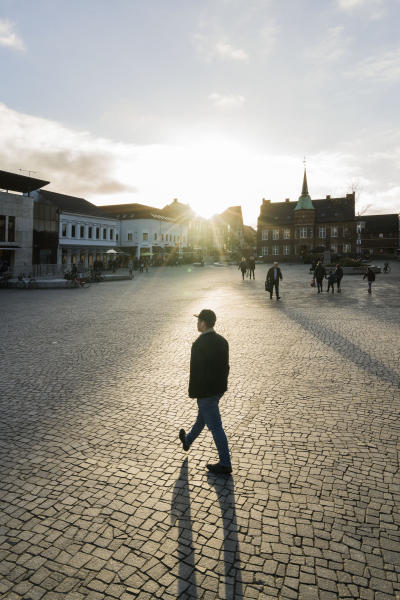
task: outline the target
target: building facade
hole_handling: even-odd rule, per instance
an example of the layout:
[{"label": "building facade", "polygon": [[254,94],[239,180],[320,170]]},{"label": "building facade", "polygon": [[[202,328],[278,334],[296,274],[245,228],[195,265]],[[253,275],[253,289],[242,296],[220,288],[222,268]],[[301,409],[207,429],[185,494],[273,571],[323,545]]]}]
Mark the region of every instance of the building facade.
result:
[{"label": "building facade", "polygon": [[384,258],[395,258],[397,252],[399,247],[399,237],[400,233],[399,224],[399,214],[379,214],[377,215],[356,216],[356,229],[357,233],[356,244],[356,252],[358,256],[367,258],[371,257]]},{"label": "building facade", "polygon": [[302,192],[297,202],[292,202],[288,199],[284,202],[273,203],[269,200],[263,200],[258,220],[257,235],[257,255],[276,260],[299,261],[309,259],[313,254],[322,253],[326,250],[337,256],[351,256],[355,251],[356,232],[355,217],[355,193],[348,194],[344,197],[332,198],[328,196],[324,199],[311,200],[308,190],[306,171],[304,171]]},{"label": "building facade", "polygon": [[180,256],[188,244],[188,225],[182,220],[166,216],[164,210],[140,204],[109,205],[100,207],[103,213],[114,217],[120,221],[121,236],[119,246],[127,253],[138,258],[145,256],[151,260],[156,257],[165,259],[168,254],[175,253]]}]

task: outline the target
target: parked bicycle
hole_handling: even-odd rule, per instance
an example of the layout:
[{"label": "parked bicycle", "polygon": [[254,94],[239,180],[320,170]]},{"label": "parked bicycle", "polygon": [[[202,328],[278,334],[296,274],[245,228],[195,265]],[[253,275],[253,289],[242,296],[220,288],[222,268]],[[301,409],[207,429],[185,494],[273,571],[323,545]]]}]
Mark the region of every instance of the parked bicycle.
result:
[{"label": "parked bicycle", "polygon": [[75,277],[76,278],[70,279],[68,281],[68,287],[75,288],[84,288],[86,289],[90,287],[90,283],[87,279]]}]

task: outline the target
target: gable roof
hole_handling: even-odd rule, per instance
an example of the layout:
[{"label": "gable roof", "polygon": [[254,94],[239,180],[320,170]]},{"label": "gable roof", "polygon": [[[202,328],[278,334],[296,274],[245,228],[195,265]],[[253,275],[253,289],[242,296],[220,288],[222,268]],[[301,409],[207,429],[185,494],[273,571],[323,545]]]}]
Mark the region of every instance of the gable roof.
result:
[{"label": "gable roof", "polygon": [[369,233],[397,232],[399,231],[399,214],[379,214],[377,215],[367,215],[357,216],[355,220],[365,222],[365,227],[364,232]]},{"label": "gable roof", "polygon": [[45,190],[41,190],[37,192],[37,198],[45,200],[50,202],[62,211],[96,216],[104,216],[104,214],[99,207],[82,198],[58,193]]},{"label": "gable roof", "polygon": [[100,207],[103,213],[115,218],[118,218],[123,220],[140,219],[156,219],[170,221],[172,222],[176,220],[166,215],[163,209],[153,207],[137,203],[128,203],[130,204],[108,205],[104,205]]},{"label": "gable roof", "polygon": [[[349,193],[346,197],[334,198],[329,197],[322,199],[312,200],[313,207],[315,208],[315,219],[317,223],[342,222],[353,220],[355,216],[354,207],[354,195]],[[294,224],[295,210],[297,203],[288,201],[274,203],[268,200],[264,200],[260,210],[260,214],[259,218],[261,221],[276,222],[284,225],[287,224]]]}]

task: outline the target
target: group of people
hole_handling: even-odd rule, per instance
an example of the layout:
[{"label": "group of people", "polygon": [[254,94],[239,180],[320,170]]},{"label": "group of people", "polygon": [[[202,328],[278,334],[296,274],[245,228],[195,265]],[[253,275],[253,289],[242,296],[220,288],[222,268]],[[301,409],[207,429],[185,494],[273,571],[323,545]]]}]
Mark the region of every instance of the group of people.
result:
[{"label": "group of people", "polygon": [[327,292],[331,291],[331,293],[334,293],[334,287],[336,282],[337,288],[337,292],[340,293],[341,291],[341,281],[343,277],[343,269],[340,264],[337,264],[335,270],[331,269],[330,268],[327,274],[325,267],[319,260],[314,267],[314,276],[311,284],[314,288],[316,283],[317,285],[318,294],[323,292],[323,283],[324,279],[328,279],[328,285]]},{"label": "group of people", "polygon": [[255,278],[255,264],[256,264],[254,255],[249,257],[249,258],[242,257],[238,267],[242,274],[242,279],[243,281],[245,277],[249,277],[249,278],[254,280]]}]

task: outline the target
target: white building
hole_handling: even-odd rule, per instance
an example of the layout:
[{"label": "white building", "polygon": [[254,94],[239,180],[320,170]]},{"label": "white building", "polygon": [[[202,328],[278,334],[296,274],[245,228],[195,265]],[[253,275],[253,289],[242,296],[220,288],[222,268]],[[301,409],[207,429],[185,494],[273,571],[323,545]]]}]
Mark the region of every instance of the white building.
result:
[{"label": "white building", "polygon": [[105,262],[108,250],[115,248],[120,245],[120,223],[118,219],[106,216],[98,207],[81,198],[41,190],[33,193],[34,200],[49,201],[59,209],[59,238],[57,264],[68,266],[72,264],[78,264],[85,268],[90,268],[96,260]]},{"label": "white building", "polygon": [[162,210],[139,204],[126,204],[124,205],[110,205],[100,207],[105,213],[117,217],[120,221],[120,241],[118,245],[130,253],[134,252],[137,258],[141,256],[165,255],[175,248],[179,255],[183,248],[188,245],[188,229],[187,224],[181,223],[172,218],[166,217]]}]

